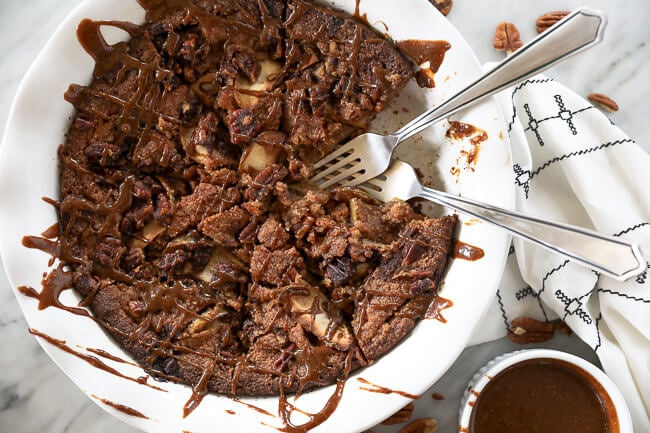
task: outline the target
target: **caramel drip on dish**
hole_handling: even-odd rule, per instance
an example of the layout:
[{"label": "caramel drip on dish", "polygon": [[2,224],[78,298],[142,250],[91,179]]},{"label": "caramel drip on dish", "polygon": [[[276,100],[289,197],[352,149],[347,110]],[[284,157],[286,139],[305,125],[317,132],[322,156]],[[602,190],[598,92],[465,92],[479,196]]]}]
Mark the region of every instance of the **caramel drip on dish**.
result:
[{"label": "caramel drip on dish", "polygon": [[355,17],[360,17],[360,4],[361,0],[355,0],[355,7],[353,15]]},{"label": "caramel drip on dish", "polygon": [[23,236],[22,243],[24,247],[40,250],[53,257],[60,257],[60,245],[58,241],[50,239],[46,237],[32,236]]},{"label": "caramel drip on dish", "polygon": [[373,383],[363,378],[360,377],[356,380],[367,386],[360,386],[359,389],[365,390],[371,392],[379,393],[384,394],[397,394],[410,399],[418,399],[421,397],[418,395],[412,394],[404,391],[396,390],[381,386]]},{"label": "caramel drip on dish", "polygon": [[197,383],[192,386],[192,393],[190,399],[186,403],[183,408],[183,418],[187,417],[192,411],[196,409],[203,399],[208,392],[207,384],[212,375],[211,372],[213,365],[211,365],[204,369],[202,375],[200,379]]},{"label": "caramel drip on dish", "polygon": [[259,407],[243,401],[239,398],[233,397],[233,401],[246,407],[266,416],[270,417],[275,418],[275,415],[271,413],[266,410]]},{"label": "caramel drip on dish", "polygon": [[117,356],[113,355],[106,351],[102,349],[92,348],[87,347],[86,349],[87,351],[95,354],[104,358],[109,359],[113,361],[127,364],[135,366],[139,366],[138,364],[128,361]]},{"label": "caramel drip on dish", "polygon": [[58,237],[60,229],[60,226],[58,222],[52,225],[44,231],[41,234],[41,236],[47,239],[54,239]]},{"label": "caramel drip on dish", "polygon": [[95,394],[91,394],[92,397],[100,401],[104,404],[113,408],[128,415],[145,419],[149,419],[149,417],[138,411],[128,406],[122,404],[116,403],[104,398],[99,397]]},{"label": "caramel drip on dish", "polygon": [[442,316],[442,310],[449,308],[453,306],[453,302],[450,300],[437,295],[429,306],[425,315],[425,319],[434,319],[439,321],[446,324],[447,320]]},{"label": "caramel drip on dish", "polygon": [[467,260],[471,261],[475,261],[481,259],[485,254],[484,250],[479,247],[474,246],[458,240],[456,240],[454,244],[454,248],[452,256],[455,258]]},{"label": "caramel drip on dish", "polygon": [[322,409],[316,413],[308,413],[301,410],[299,411],[308,417],[308,421],[299,425],[294,424],[291,420],[291,416],[294,411],[298,410],[294,405],[287,400],[287,396],[282,381],[280,388],[280,394],[279,415],[285,427],[277,428],[278,431],[290,433],[307,433],[309,430],[322,423],[329,418],[336,408],[342,396],[346,381],[351,369],[353,356],[351,350],[346,355],[344,375],[337,380],[335,390],[329,398]]},{"label": "caramel drip on dish", "polygon": [[149,384],[144,380],[140,378],[134,378],[123,374],[117,370],[109,366],[94,356],[88,355],[75,350],[68,346],[64,340],[59,340],[33,328],[29,328],[30,333],[41,338],[56,347],[64,351],[81,359],[94,367],[121,378],[138,383],[159,391],[167,392],[167,390]]},{"label": "caramel drip on dish", "polygon": [[[34,298],[38,300],[38,309],[42,310],[49,307],[55,307],[80,316],[92,317],[88,311],[82,308],[66,306],[59,301],[60,294],[65,290],[72,288],[72,276],[70,272],[64,270],[64,263],[58,263],[60,264],[42,279],[42,288],[41,292],[37,292],[34,288],[23,286],[19,286],[18,289],[23,295]],[[31,245],[41,245],[38,240],[48,241],[42,243],[46,249],[50,249],[49,241],[39,238],[35,238],[26,242],[24,238],[22,243],[26,246]]]},{"label": "caramel drip on dish", "polygon": [[416,78],[418,83],[421,87],[434,88],[435,84],[434,78],[444,59],[446,51],[451,48],[449,42],[441,40],[403,40],[397,42],[397,46],[421,68],[418,72]]},{"label": "caramel drip on dish", "polygon": [[437,72],[444,59],[444,55],[451,46],[448,42],[439,40],[435,41],[419,40],[403,40],[397,42],[398,47],[402,50],[418,64],[420,65],[428,62],[430,63],[429,67],[433,72]]}]

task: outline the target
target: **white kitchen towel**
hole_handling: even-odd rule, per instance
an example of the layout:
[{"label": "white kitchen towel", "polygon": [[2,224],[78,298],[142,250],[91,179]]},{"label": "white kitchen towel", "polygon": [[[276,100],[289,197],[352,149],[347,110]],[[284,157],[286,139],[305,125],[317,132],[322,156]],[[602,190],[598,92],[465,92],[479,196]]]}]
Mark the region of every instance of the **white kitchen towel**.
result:
[{"label": "white kitchen towel", "polygon": [[530,214],[597,230],[602,233],[637,240],[646,260],[646,272],[623,283],[601,275],[524,241],[515,238],[494,304],[473,338],[473,343],[504,337],[515,317],[525,316],[547,321],[560,318],[583,340],[595,350],[605,371],[621,390],[629,406],[636,432],[650,432],[650,156],[588,101],[548,77],[537,76],[497,95],[503,109],[512,146],[513,165],[517,194],[517,209]]}]

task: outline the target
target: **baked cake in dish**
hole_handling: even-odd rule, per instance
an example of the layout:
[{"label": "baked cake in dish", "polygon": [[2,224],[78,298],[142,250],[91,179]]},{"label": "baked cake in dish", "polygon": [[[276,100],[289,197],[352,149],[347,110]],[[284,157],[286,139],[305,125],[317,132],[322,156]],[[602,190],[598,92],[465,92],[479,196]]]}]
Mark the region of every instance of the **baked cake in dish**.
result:
[{"label": "baked cake in dish", "polygon": [[[196,389],[235,395],[274,395],[332,383],[350,370],[373,363],[409,333],[435,297],[450,254],[456,222],[456,217],[427,218],[404,201],[376,202],[360,189],[338,187],[325,191],[307,183],[313,172],[312,163],[345,141],[367,130],[375,117],[414,75],[412,63],[389,41],[355,17],[301,0],[212,0],[172,1],[140,0],[147,13],[144,25],[83,20],[77,29],[81,43],[96,61],[92,82],[88,86],[71,85],[65,98],[77,108],[64,145],[60,149],[59,258],[72,269],[74,286],[100,323],[154,377],[190,384]],[[129,41],[108,45],[99,31],[105,25],[117,26],[131,34]]]}]

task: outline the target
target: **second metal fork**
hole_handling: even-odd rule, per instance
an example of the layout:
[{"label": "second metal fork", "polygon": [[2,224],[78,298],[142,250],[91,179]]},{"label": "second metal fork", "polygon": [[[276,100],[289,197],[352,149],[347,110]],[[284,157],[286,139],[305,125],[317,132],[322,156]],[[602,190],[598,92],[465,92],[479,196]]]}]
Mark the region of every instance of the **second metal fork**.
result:
[{"label": "second metal fork", "polygon": [[400,143],[436,122],[493,94],[540,72],[572,55],[591,47],[601,41],[606,23],[606,19],[602,13],[584,7],[576,10],[508,57],[491,70],[439,106],[422,114],[394,133],[387,135],[372,133],[362,134],[315,163],[316,175],[310,180],[323,188],[339,183],[347,185],[357,185],[380,174],[388,168],[393,151]]}]

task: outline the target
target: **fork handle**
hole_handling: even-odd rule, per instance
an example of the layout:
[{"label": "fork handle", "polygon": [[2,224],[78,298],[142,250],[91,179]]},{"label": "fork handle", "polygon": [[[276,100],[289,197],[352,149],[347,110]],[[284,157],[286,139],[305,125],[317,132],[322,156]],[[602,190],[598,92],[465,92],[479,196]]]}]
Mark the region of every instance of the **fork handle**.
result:
[{"label": "fork handle", "polygon": [[646,263],[636,243],[612,236],[608,236],[576,226],[544,220],[518,212],[505,209],[435,190],[423,186],[418,196],[494,224],[512,234],[565,257],[596,271],[621,281],[638,274],[646,268]]},{"label": "fork handle", "polygon": [[454,113],[484,98],[543,71],[566,58],[589,48],[602,40],[607,18],[599,11],[582,7],[569,14],[557,23],[499,63],[495,67],[444,103],[420,115],[391,135],[397,137],[396,145],[441,119]]}]

